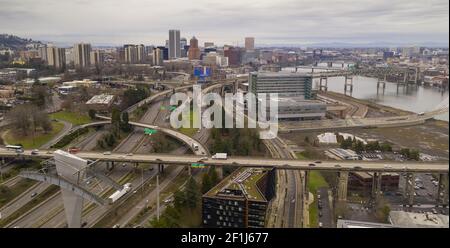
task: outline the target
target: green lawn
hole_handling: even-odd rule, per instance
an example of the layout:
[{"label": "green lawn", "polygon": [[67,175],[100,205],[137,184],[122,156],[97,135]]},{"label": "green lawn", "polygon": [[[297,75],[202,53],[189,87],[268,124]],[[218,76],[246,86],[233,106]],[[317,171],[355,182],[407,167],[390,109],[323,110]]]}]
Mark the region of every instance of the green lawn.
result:
[{"label": "green lawn", "polygon": [[63,129],[64,125],[63,123],[57,122],[52,122],[53,127],[52,131],[46,134],[42,133],[38,133],[36,136],[30,135],[22,137],[16,137],[17,135],[11,130],[8,131],[4,136],[5,142],[9,144],[21,144],[25,149],[29,149],[38,148],[43,145],[49,141]]},{"label": "green lawn", "polygon": [[[322,175],[319,171],[311,171],[309,172],[309,176],[308,191],[314,194],[314,202],[310,205],[309,206],[309,227],[318,227],[319,225],[319,210],[317,200],[317,189],[324,187],[328,187],[328,183],[327,183]],[[297,157],[297,159],[304,160],[309,158],[309,153],[306,151],[302,152],[300,152],[296,153]]]},{"label": "green lawn", "polygon": [[328,187],[327,183],[321,174],[317,171],[310,171],[309,176],[309,181],[308,188],[309,192],[313,193],[314,197],[314,202],[310,205],[309,210],[309,222],[310,220],[309,226],[312,227],[318,227],[318,212],[319,212],[317,199],[317,195],[316,193],[318,189],[324,187]]},{"label": "green lawn", "polygon": [[315,171],[310,171],[309,176],[309,181],[308,188],[310,192],[314,193],[316,192],[318,188],[327,187],[328,187],[328,184],[320,173],[321,172]]},{"label": "green lawn", "polygon": [[74,125],[80,125],[88,123],[92,121],[88,115],[74,112],[64,111],[58,111],[60,112],[55,112],[57,113],[50,114],[50,118],[62,120],[72,123]]},{"label": "green lawn", "polygon": [[307,160],[308,159],[304,154],[304,152],[298,152],[296,153],[297,159],[302,160]]},{"label": "green lawn", "polygon": [[196,134],[198,129],[196,128],[192,128],[193,112],[191,111],[188,117],[184,116],[183,115],[183,120],[187,118],[189,119],[189,121],[191,128],[187,128],[181,127],[178,131],[186,135],[191,137],[195,135]]}]

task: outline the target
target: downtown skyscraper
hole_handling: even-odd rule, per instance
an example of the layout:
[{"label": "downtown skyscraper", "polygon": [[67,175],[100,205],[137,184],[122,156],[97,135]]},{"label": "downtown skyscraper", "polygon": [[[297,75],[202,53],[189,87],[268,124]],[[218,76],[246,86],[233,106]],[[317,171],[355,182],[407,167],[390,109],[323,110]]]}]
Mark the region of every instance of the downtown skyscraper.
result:
[{"label": "downtown skyscraper", "polygon": [[181,48],[180,35],[180,31],[178,30],[169,30],[169,40],[168,44],[169,54],[169,59],[173,59],[181,57]]}]

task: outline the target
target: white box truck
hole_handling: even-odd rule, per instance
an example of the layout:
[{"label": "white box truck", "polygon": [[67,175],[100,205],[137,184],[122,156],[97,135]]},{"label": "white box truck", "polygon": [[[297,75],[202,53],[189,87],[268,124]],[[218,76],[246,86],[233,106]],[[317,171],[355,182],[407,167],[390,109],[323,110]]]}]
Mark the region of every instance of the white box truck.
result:
[{"label": "white box truck", "polygon": [[217,153],[213,155],[212,158],[215,159],[227,159],[227,153]]}]

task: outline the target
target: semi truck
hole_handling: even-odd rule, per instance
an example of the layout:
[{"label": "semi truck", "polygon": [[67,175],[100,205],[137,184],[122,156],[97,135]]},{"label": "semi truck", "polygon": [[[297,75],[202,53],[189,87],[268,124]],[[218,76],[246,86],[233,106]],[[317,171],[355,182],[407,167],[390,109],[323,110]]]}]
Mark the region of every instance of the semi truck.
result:
[{"label": "semi truck", "polygon": [[121,198],[123,196],[130,191],[132,187],[131,183],[126,183],[125,185],[124,183],[123,189],[115,192],[109,197],[109,203],[111,204],[115,202]]},{"label": "semi truck", "polygon": [[227,158],[227,153],[217,153],[213,155],[212,158],[215,159],[221,159],[226,160]]},{"label": "semi truck", "polygon": [[198,144],[194,143],[193,142],[192,146],[194,150],[194,151],[198,151],[199,149],[199,148]]}]

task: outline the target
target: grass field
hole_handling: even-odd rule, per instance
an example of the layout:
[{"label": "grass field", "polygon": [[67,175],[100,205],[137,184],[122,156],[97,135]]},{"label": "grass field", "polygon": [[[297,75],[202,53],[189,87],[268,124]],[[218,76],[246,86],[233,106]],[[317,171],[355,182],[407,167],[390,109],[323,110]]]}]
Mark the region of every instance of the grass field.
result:
[{"label": "grass field", "polygon": [[80,125],[88,123],[92,121],[88,115],[74,112],[64,111],[60,111],[52,114],[50,114],[50,118],[55,119],[63,120],[71,123],[74,125]]},{"label": "grass field", "polygon": [[[181,127],[178,131],[182,133],[191,137],[195,135],[196,134],[198,129],[196,128],[185,128]],[[183,119],[187,119],[188,118],[190,125],[191,126],[192,126],[193,114],[192,110],[187,118],[186,116],[183,116]]]},{"label": "grass field", "polygon": [[63,129],[64,125],[63,123],[57,122],[52,122],[52,124],[53,128],[51,132],[44,134],[46,133],[38,133],[34,136],[32,135],[24,136],[20,136],[16,133],[11,130],[6,131],[8,132],[3,136],[5,142],[12,145],[17,144],[21,144],[25,149],[29,149],[38,148],[43,145],[49,141]]},{"label": "grass field", "polygon": [[320,188],[329,186],[321,174],[317,171],[311,171],[309,180],[308,189],[314,196],[314,202],[310,205],[309,210],[309,222],[310,220],[309,226],[312,227],[318,227],[318,211],[319,213],[317,198],[317,190]]}]

